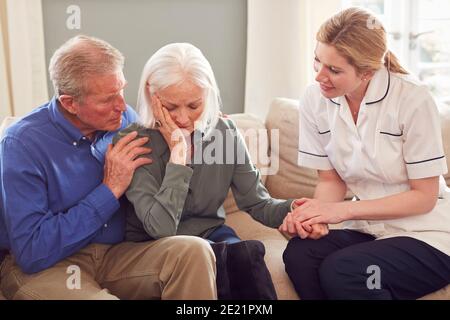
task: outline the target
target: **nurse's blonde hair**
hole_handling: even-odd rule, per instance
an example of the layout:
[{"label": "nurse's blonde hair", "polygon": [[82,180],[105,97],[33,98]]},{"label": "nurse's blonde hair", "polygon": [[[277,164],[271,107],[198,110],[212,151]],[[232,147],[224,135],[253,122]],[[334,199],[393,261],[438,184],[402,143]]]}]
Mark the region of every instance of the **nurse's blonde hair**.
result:
[{"label": "nurse's blonde hair", "polygon": [[322,43],[333,46],[356,70],[360,74],[369,71],[376,71],[380,69],[384,66],[390,71],[394,73],[407,74],[409,73],[400,63],[397,57],[388,49],[386,31],[381,22],[371,13],[361,8],[353,7],[336,14],[323,23],[316,36],[316,40]]},{"label": "nurse's blonde hair", "polygon": [[155,128],[155,118],[153,112],[151,101],[151,96],[157,92],[172,85],[180,84],[184,81],[189,80],[204,90],[205,109],[196,124],[196,129],[201,130],[207,138],[217,124],[219,118],[221,103],[220,94],[213,71],[210,64],[201,51],[196,47],[188,43],[171,43],[161,48],[149,58],[143,70],[138,93],[137,110],[143,125],[151,128]]}]

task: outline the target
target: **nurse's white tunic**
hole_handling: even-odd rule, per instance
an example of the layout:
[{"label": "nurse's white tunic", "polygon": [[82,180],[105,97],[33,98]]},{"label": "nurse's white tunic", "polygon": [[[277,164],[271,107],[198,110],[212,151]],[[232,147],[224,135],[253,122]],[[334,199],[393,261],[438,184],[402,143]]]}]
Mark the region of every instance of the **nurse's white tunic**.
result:
[{"label": "nurse's white tunic", "polygon": [[344,227],[373,235],[378,239],[402,236],[412,237],[425,242],[450,256],[450,193],[441,174],[447,174],[447,167],[442,142],[439,113],[434,100],[425,86],[411,76],[392,73],[385,68],[376,72],[369,85],[366,95],[362,101],[356,126],[353,119],[345,97],[330,99],[323,97],[317,84],[309,86],[300,102],[299,115],[300,120],[298,165],[319,170],[328,170],[335,169],[351,191],[361,200],[377,199],[410,190],[408,180],[440,176],[440,194],[435,208],[427,214],[396,219],[371,221],[362,220],[345,222]]}]

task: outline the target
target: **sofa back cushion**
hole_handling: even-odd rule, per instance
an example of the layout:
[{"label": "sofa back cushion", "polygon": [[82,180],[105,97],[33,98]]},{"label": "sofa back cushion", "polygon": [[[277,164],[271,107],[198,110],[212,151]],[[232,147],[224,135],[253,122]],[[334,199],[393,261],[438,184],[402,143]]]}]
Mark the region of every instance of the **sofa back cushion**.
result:
[{"label": "sofa back cushion", "polygon": [[0,125],[0,139],[2,138],[7,128],[20,119],[17,117],[6,117],[2,122]]},{"label": "sofa back cushion", "polygon": [[[266,128],[263,122],[255,116],[250,114],[234,114],[229,116],[235,123],[238,129],[244,138],[251,158],[254,164],[259,170],[270,167],[270,163],[266,163],[265,159],[262,158],[261,155],[268,155],[269,141]],[[239,211],[231,191],[230,189],[228,195],[224,203],[224,208],[227,214],[233,213]],[[264,184],[266,180],[266,175],[261,174],[261,179]],[[262,170],[263,173],[266,170]]]},{"label": "sofa back cushion", "polygon": [[279,141],[271,141],[270,146],[272,152],[279,155],[279,167],[278,172],[274,175],[267,176],[266,186],[272,197],[284,199],[306,197],[313,197],[314,191],[317,181],[317,174],[316,170],[300,167],[297,164],[298,152],[299,123],[298,112],[298,101],[293,99],[277,98],[272,103],[268,114],[266,118],[266,128],[269,130],[279,130]]},{"label": "sofa back cushion", "polygon": [[[448,169],[450,170],[450,105],[446,104],[448,105],[441,105],[439,108],[441,119],[441,123],[442,135],[444,151],[446,156],[447,164]],[[450,173],[449,171],[444,177],[448,186],[450,186]]]}]

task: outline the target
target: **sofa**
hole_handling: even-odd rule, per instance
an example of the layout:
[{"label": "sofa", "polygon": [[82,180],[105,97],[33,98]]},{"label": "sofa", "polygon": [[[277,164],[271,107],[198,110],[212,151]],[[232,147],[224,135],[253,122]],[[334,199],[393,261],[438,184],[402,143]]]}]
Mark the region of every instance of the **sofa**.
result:
[{"label": "sofa", "polygon": [[[312,197],[317,179],[317,171],[299,167],[297,163],[298,128],[298,101],[289,99],[277,98],[272,103],[265,122],[250,114],[237,114],[229,115],[235,122],[247,142],[251,158],[262,174],[262,179],[269,192],[273,197],[283,199],[307,197]],[[262,241],[266,249],[265,259],[273,280],[276,291],[279,299],[286,300],[294,300],[299,299],[284,269],[282,254],[288,242],[288,237],[275,229],[269,228],[254,220],[246,213],[238,210],[231,191],[223,204],[226,212],[226,224],[233,228],[242,239],[247,240],[253,239]],[[441,111],[442,127],[445,151],[447,156],[448,167],[450,168],[450,107],[443,107]],[[450,284],[446,287],[421,299],[429,299],[450,300]],[[16,120],[12,118],[6,118],[0,126],[0,138],[4,129]],[[266,154],[274,154],[277,161],[267,162]],[[450,185],[450,173],[445,177],[448,185]],[[329,228],[340,228],[339,224]],[[347,198],[352,198],[350,193]],[[0,300],[4,297],[0,294]]]}]

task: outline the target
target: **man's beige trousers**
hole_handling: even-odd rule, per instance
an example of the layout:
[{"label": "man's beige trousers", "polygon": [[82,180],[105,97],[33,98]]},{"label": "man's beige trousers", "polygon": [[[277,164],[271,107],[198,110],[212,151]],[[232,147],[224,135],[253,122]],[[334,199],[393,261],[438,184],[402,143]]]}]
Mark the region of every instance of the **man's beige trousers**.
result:
[{"label": "man's beige trousers", "polygon": [[54,300],[67,299],[178,299],[182,300],[217,299],[217,294],[215,277],[216,271],[215,256],[208,242],[198,237],[184,236],[175,236],[154,241],[137,243],[127,242],[116,245],[91,244],[77,253],[61,261],[50,268],[34,274],[25,274],[19,269],[12,256],[8,255],[2,265],[1,276],[1,288],[6,299],[50,299]]}]

